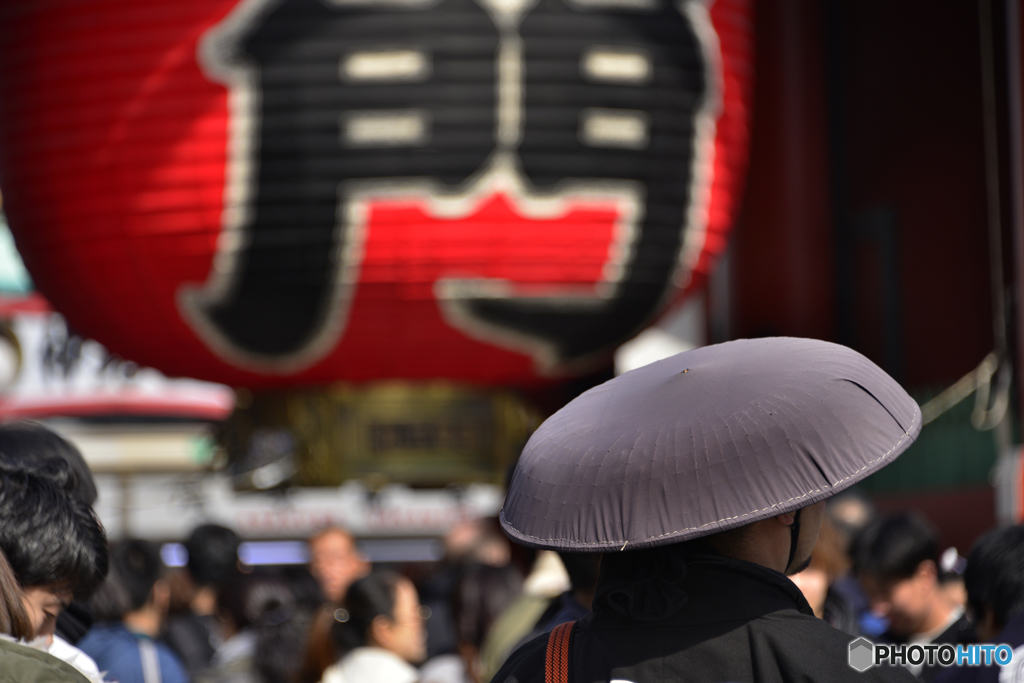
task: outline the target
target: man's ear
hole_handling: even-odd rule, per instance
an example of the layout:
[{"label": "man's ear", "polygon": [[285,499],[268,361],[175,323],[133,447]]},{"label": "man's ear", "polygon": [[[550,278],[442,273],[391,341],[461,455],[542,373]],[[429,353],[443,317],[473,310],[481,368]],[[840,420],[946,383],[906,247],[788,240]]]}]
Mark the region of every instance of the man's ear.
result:
[{"label": "man's ear", "polygon": [[166,613],[169,607],[170,601],[170,586],[167,580],[161,578],[155,582],[150,594],[150,601],[155,608],[161,613]]},{"label": "man's ear", "polygon": [[795,521],[795,514],[792,512],[776,515],[775,519],[783,525],[787,527],[791,526]]},{"label": "man's ear", "polygon": [[987,604],[970,604],[968,610],[970,619],[974,625],[979,642],[992,642],[1003,629],[1005,625],[999,623],[991,606]]},{"label": "man's ear", "polygon": [[930,560],[923,560],[918,566],[915,571],[914,578],[920,578],[937,583],[938,577],[938,568],[934,561]]},{"label": "man's ear", "polygon": [[981,620],[983,627],[988,633],[992,634],[992,638],[995,638],[1003,629],[1005,625],[998,623],[994,609],[986,605],[983,616]]},{"label": "man's ear", "polygon": [[392,639],[392,621],[386,615],[379,615],[372,620],[370,625],[369,634],[374,644],[388,649]]}]

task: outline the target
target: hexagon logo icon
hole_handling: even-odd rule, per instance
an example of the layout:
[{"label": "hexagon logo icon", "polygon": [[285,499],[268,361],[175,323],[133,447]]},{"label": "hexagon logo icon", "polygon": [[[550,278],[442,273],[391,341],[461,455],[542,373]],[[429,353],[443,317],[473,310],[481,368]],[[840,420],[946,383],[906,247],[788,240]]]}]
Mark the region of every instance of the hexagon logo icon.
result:
[{"label": "hexagon logo icon", "polygon": [[874,646],[872,642],[862,637],[850,642],[849,647],[848,662],[850,667],[860,672],[864,672],[873,666],[874,662]]}]

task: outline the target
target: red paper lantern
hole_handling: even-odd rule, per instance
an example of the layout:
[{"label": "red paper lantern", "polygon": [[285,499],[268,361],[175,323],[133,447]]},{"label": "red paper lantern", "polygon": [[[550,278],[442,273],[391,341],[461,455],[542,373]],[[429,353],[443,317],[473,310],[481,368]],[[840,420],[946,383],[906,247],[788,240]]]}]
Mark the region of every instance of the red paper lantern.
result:
[{"label": "red paper lantern", "polygon": [[140,3],[126,0],[55,0],[45,3],[9,3],[0,13],[0,166],[6,211],[20,251],[39,288],[78,330],[128,358],[167,372],[256,388],[389,378],[458,380],[484,384],[529,384],[587,368],[656,318],[687,287],[701,280],[724,244],[745,167],[751,71],[751,11],[747,0],[584,0],[181,0]]}]

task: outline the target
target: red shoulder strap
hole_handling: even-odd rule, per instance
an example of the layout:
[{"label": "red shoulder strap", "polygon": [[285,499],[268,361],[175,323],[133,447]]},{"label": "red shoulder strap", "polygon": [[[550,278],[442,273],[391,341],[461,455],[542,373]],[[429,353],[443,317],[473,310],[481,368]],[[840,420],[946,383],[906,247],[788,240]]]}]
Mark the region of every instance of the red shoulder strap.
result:
[{"label": "red shoulder strap", "polygon": [[571,633],[575,623],[573,620],[556,626],[550,633],[548,641],[545,668],[545,683],[569,683],[569,646]]}]

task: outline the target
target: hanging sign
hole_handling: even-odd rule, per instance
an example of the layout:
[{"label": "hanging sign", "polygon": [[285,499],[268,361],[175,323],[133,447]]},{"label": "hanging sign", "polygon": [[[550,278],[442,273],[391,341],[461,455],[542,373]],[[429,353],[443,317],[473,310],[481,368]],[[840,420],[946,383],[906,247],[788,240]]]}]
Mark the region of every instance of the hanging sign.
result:
[{"label": "hanging sign", "polygon": [[122,0],[56,0],[0,9],[0,176],[9,222],[34,281],[74,327],[126,358],[164,371],[243,386],[278,387],[339,381],[446,378],[483,384],[531,384],[596,367],[704,276],[724,245],[745,165],[751,78],[751,9],[747,0],[187,0],[139,3]]}]

